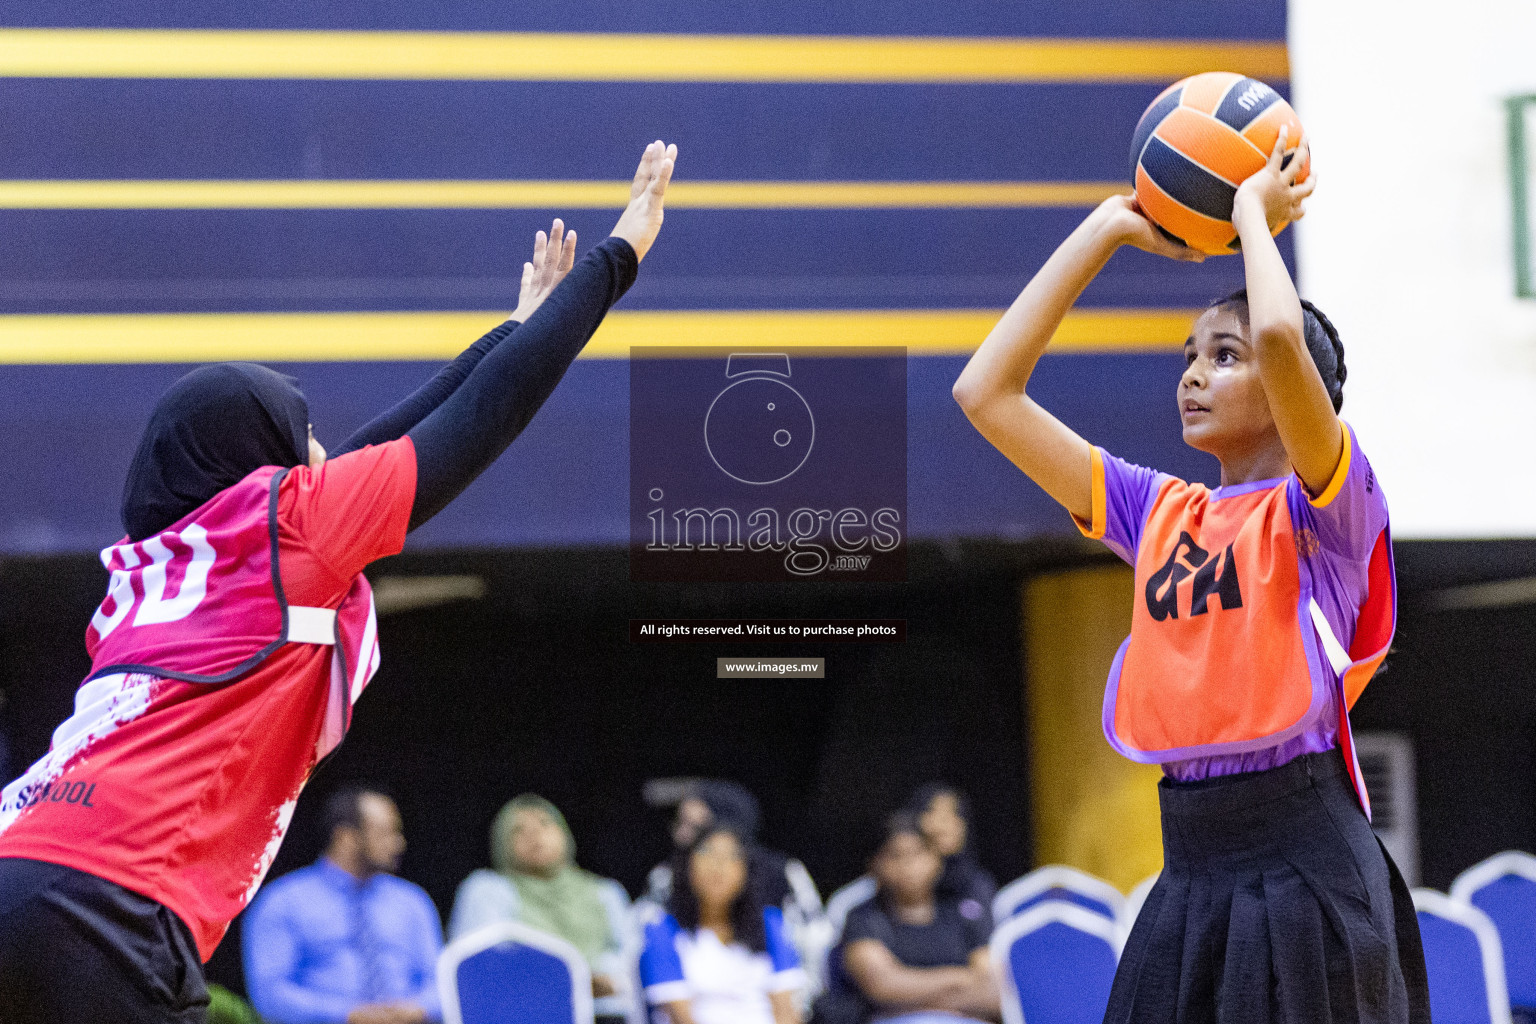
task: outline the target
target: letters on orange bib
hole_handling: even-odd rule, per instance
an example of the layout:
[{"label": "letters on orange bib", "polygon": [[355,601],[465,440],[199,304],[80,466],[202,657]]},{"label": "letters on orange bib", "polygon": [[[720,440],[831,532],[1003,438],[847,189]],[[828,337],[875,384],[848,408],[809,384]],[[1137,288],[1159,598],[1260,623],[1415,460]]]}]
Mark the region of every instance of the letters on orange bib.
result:
[{"label": "letters on orange bib", "polygon": [[1105,697],[1104,726],[1111,744],[1125,756],[1143,763],[1252,752],[1284,743],[1312,721],[1329,697],[1338,678],[1320,642],[1309,610],[1287,498],[1287,481],[1223,496],[1199,485],[1164,477],[1147,516],[1135,562],[1135,596],[1131,634],[1117,655]]}]

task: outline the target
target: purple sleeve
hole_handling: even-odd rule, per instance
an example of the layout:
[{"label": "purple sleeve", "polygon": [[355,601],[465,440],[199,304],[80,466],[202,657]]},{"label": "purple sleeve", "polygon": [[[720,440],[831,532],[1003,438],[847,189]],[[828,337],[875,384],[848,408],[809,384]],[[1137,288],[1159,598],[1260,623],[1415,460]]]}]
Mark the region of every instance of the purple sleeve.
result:
[{"label": "purple sleeve", "polygon": [[1092,456],[1093,495],[1092,500],[1092,522],[1086,522],[1074,515],[1074,521],[1082,533],[1091,539],[1099,539],[1124,561],[1134,566],[1136,553],[1147,514],[1167,476],[1154,470],[1129,463],[1095,447]]},{"label": "purple sleeve", "polygon": [[1388,513],[1385,498],[1368,460],[1359,448],[1352,428],[1344,423],[1344,445],[1341,460],[1333,478],[1321,494],[1315,497],[1307,494],[1299,479],[1293,474],[1290,483],[1292,508],[1298,511],[1298,526],[1310,526],[1320,551],[1354,560],[1367,559],[1381,532],[1388,524]]}]

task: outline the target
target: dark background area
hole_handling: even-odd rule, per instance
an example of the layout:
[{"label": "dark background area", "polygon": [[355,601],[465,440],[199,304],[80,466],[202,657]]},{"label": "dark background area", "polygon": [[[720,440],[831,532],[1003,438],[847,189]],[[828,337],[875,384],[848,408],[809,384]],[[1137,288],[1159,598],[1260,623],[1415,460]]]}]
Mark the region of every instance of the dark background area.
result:
[{"label": "dark background area", "polygon": [[[378,785],[397,797],[410,841],[400,874],[425,886],[446,918],[457,882],[487,861],[488,824],[501,802],[522,791],[540,792],[564,809],[576,834],[581,864],[639,891],[649,868],[668,853],[667,814],[644,805],[640,791],[647,778],[716,775],[743,781],[764,804],[764,842],[804,859],[825,895],[859,873],[878,820],[924,780],[945,778],[973,795],[976,853],[1002,881],[1033,867],[1022,687],[1021,585],[1031,573],[1101,560],[1076,542],[1012,544],[914,544],[907,584],[633,585],[623,550],[507,551],[406,554],[373,566],[371,577],[473,573],[488,584],[484,599],[389,615],[380,622],[384,659],[345,743],[308,786],[271,876],[308,863],[320,852],[319,810],[328,793],[350,782]],[[1416,744],[1423,884],[1443,888],[1466,866],[1503,848],[1536,848],[1536,642],[1536,604],[1462,611],[1436,610],[1429,595],[1445,587],[1536,574],[1536,542],[1397,544],[1401,614],[1394,654],[1355,710],[1358,728],[1405,730]],[[105,586],[105,573],[89,555],[0,560],[0,726],[9,745],[6,779],[41,755],[88,668],[82,632]],[[903,644],[632,644],[629,618],[669,618],[903,618],[910,632]],[[825,656],[824,681],[716,680],[715,657],[728,655]],[[238,922],[210,965],[209,978],[240,989]]]}]

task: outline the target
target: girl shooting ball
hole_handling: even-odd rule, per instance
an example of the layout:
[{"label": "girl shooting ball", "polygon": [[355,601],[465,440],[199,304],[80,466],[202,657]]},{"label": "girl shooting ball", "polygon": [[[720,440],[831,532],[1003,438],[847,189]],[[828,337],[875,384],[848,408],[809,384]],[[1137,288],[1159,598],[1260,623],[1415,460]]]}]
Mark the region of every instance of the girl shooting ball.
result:
[{"label": "girl shooting ball", "polygon": [[1132,632],[1113,662],[1102,715],[1106,737],[1117,751],[1137,762],[1163,764],[1160,788],[1165,866],[1124,947],[1105,1020],[1119,1023],[1428,1021],[1424,963],[1414,911],[1402,878],[1370,830],[1368,799],[1352,754],[1348,710],[1388,650],[1395,622],[1395,589],[1385,497],[1351,429],[1338,418],[1345,375],[1342,344],[1326,316],[1299,299],[1271,232],[1302,215],[1316,178],[1296,179],[1309,162],[1305,137],[1288,161],[1283,127],[1266,164],[1237,188],[1231,218],[1239,238],[1248,288],[1211,305],[1191,327],[1176,395],[1185,443],[1220,460],[1220,486],[1213,489],[1127,463],[1091,445],[1031,398],[1026,389],[1033,370],[1070,306],[1121,245],[1196,263],[1204,257],[1161,233],[1128,195],[1106,199],[1058,248],[981,345],[954,386],[955,397],[984,436],[1070,512],[1084,535],[1101,540],[1136,569]]}]

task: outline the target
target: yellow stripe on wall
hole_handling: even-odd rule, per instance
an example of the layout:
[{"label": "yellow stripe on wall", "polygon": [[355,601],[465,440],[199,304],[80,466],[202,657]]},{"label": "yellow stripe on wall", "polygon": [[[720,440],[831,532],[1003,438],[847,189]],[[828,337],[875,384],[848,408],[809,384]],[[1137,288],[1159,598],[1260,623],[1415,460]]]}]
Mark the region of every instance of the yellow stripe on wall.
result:
[{"label": "yellow stripe on wall", "polygon": [[[622,181],[427,180],[0,180],[0,209],[435,209],[442,208],[531,209],[621,208],[627,203],[630,184]],[[1006,208],[1092,206],[1130,186],[1113,182],[952,182],[678,181],[668,189],[668,208],[729,209],[859,208]]]},{"label": "yellow stripe on wall", "polygon": [[[91,314],[0,316],[0,364],[84,364],[204,362],[240,359],[278,362],[408,360],[441,360],[453,357],[505,315],[492,312],[375,312],[367,313]],[[721,347],[905,347],[912,355],[954,355],[972,352],[1000,317],[1002,310],[912,310],[908,311],[624,311],[611,313],[583,353],[583,358],[626,358],[632,345],[657,345],[717,349]],[[1175,350],[1182,345],[1197,310],[1081,310],[1070,313],[1053,342],[1053,350],[1067,352]]]},{"label": "yellow stripe on wall", "polygon": [[1284,42],[1012,38],[533,33],[270,31],[16,28],[0,30],[0,77],[258,79],[404,79],[433,80],[749,82],[1164,82],[1206,70],[1228,70],[1275,81],[1289,76]]}]

